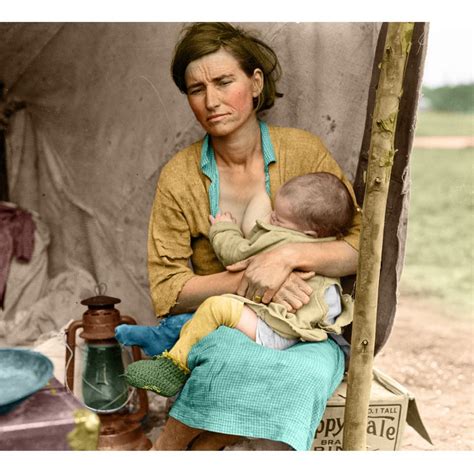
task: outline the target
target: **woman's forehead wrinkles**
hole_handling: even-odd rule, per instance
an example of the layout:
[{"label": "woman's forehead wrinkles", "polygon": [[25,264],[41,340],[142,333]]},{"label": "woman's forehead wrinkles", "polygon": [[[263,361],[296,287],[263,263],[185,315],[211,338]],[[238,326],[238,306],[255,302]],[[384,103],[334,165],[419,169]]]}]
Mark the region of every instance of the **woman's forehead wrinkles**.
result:
[{"label": "woman's forehead wrinkles", "polygon": [[191,82],[199,82],[203,81],[210,82],[214,81],[219,77],[225,75],[235,74],[239,68],[239,64],[232,56],[227,53],[218,52],[202,58],[190,63],[186,69],[185,74],[185,80],[189,87]]},{"label": "woman's forehead wrinkles", "polygon": [[204,80],[211,82],[217,78],[225,75],[229,75],[233,73],[233,69],[224,64],[220,64],[208,65],[201,64],[189,67],[186,73],[190,80]]}]

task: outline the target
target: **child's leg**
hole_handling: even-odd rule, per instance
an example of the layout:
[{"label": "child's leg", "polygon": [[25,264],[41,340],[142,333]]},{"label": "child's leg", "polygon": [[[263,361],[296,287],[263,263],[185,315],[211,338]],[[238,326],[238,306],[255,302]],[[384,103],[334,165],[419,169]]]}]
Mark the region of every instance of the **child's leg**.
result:
[{"label": "child's leg", "polygon": [[221,326],[226,326],[232,328],[238,329],[249,337],[255,340],[256,325],[257,315],[240,301],[231,297],[221,296],[216,296],[209,298],[203,302],[196,312],[193,318],[184,325],[181,331],[179,339],[172,349],[166,354],[184,368],[188,369],[187,361],[189,353],[192,347],[203,338]]},{"label": "child's leg", "polygon": [[173,396],[182,388],[189,374],[189,369],[187,365],[188,355],[193,345],[219,327],[223,325],[240,330],[255,340],[256,324],[256,315],[239,300],[229,297],[217,297],[208,298],[198,309],[191,320],[184,325],[181,331],[179,339],[172,349],[153,360],[135,362],[129,365],[125,374],[127,382],[131,385],[140,388],[151,390],[164,396]]},{"label": "child's leg", "polygon": [[241,316],[239,321],[235,328],[242,332],[254,341],[256,341],[256,337],[257,325],[259,319],[257,315],[251,308],[244,304],[241,312]]}]

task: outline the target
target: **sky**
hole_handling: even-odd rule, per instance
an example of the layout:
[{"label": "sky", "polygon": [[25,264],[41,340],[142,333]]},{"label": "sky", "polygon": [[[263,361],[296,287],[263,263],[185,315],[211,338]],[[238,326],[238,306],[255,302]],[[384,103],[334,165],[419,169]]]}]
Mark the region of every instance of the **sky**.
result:
[{"label": "sky", "polygon": [[438,87],[444,85],[451,85],[463,83],[470,83],[474,82],[473,72],[474,68],[474,27],[470,24],[466,23],[457,25],[448,21],[436,20],[430,23],[427,54],[425,62],[423,83],[427,86],[432,87]]},{"label": "sky", "polygon": [[1,21],[201,21],[275,21],[279,22],[296,21],[304,22],[319,21],[426,21],[430,23],[430,28],[423,83],[430,87],[474,82],[474,29],[469,6],[469,0],[449,0],[443,3],[432,0],[394,0],[390,3],[371,0],[269,0],[180,0],[175,2],[142,0],[82,0],[78,2],[66,2],[58,0],[17,0],[2,7]]}]

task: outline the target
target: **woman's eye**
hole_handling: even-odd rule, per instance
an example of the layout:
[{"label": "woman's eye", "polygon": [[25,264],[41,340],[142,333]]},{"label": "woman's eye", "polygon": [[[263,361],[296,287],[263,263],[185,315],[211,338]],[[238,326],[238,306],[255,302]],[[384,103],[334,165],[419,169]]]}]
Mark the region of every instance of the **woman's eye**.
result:
[{"label": "woman's eye", "polygon": [[199,94],[202,90],[201,88],[197,88],[189,90],[188,89],[188,94],[191,95],[195,95]]}]

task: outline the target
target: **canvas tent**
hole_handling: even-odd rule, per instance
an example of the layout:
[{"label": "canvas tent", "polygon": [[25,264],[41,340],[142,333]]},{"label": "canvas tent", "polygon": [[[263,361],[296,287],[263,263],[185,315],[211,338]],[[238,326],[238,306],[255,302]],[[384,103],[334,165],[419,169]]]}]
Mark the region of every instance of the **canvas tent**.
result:
[{"label": "canvas tent", "polygon": [[[35,281],[16,294],[11,284],[7,288],[7,303],[0,320],[16,332],[9,335],[19,342],[33,340],[46,329],[59,328],[70,320],[79,318],[84,310],[79,299],[93,295],[97,284],[105,284],[107,294],[122,299],[118,309],[143,324],[155,324],[148,288],[146,268],[146,243],[148,219],[155,188],[161,167],[178,150],[200,138],[203,132],[196,123],[186,101],[171,81],[169,69],[173,48],[183,25],[178,23],[103,24],[99,23],[0,23],[0,79],[4,81],[9,95],[25,102],[27,106],[13,115],[6,133],[6,152],[10,201],[28,210],[37,212],[38,232],[43,229],[41,260]],[[385,27],[379,23],[252,23],[241,25],[256,31],[273,46],[281,62],[283,73],[279,88],[285,95],[262,118],[273,124],[302,128],[319,135],[355,186],[360,203],[363,199],[364,177],[379,58]],[[399,116],[395,144],[397,151],[390,187],[379,299],[376,351],[380,350],[389,335],[395,313],[397,286],[403,261],[409,184],[408,164],[426,44],[426,24],[416,24]],[[42,318],[30,310],[35,304]]]}]

